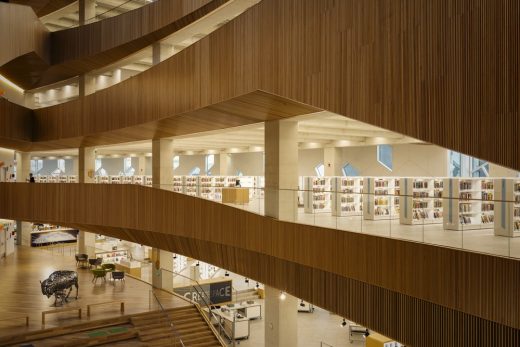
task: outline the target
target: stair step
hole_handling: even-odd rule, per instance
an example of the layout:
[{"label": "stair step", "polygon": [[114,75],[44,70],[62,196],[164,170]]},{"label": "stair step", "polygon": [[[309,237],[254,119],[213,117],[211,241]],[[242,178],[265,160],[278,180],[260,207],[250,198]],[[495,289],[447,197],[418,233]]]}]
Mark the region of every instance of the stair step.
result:
[{"label": "stair step", "polygon": [[145,325],[136,326],[135,328],[137,331],[141,331],[145,330],[158,328],[161,327],[169,326],[169,322],[165,322],[153,322],[149,324]]},{"label": "stair step", "polygon": [[194,337],[200,336],[203,334],[210,334],[214,337],[213,332],[208,326],[207,329],[199,331],[192,332],[182,333],[179,332],[182,338],[185,339],[190,339]]},{"label": "stair step", "polygon": [[181,336],[182,339],[185,344],[190,346],[194,344],[199,343],[214,342],[216,341],[216,337],[212,334],[206,334],[208,335],[203,335],[198,337],[192,338],[185,338]]},{"label": "stair step", "polygon": [[[174,341],[179,341],[172,338],[162,338],[152,341],[147,341],[146,346],[151,347],[175,346],[174,345]],[[185,347],[189,347],[187,346],[185,345]]]},{"label": "stair step", "polygon": [[153,335],[161,333],[172,333],[173,331],[173,329],[169,326],[163,326],[161,327],[157,327],[152,329],[142,330],[138,330],[138,333],[140,337],[144,337],[146,336]]},{"label": "stair step", "polygon": [[205,322],[203,318],[199,315],[199,316],[192,317],[182,318],[173,319],[172,321],[174,322],[175,326],[180,325],[184,325],[192,323],[196,323]]},{"label": "stair step", "polygon": [[189,334],[197,332],[202,332],[209,328],[207,325],[195,325],[197,326],[184,327],[178,328],[180,327],[175,327],[177,332],[178,331],[181,335],[181,336],[184,334]]},{"label": "stair step", "polygon": [[173,331],[171,329],[168,331],[164,332],[160,332],[143,336],[139,335],[139,337],[140,341],[144,342],[148,342],[156,340],[165,339],[173,339],[176,337]]}]

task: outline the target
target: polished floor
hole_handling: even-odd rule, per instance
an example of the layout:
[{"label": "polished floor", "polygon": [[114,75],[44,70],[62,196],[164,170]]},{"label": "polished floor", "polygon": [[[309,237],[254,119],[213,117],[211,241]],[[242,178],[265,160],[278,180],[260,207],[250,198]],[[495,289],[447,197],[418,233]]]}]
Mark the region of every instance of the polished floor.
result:
[{"label": "polished floor", "polygon": [[[73,255],[69,255],[67,251],[60,252],[17,246],[14,254],[0,260],[0,269],[2,276],[0,283],[0,336],[19,333],[26,331],[82,322],[90,320],[86,317],[86,305],[90,304],[118,300],[125,301],[125,313],[128,314],[156,310],[158,306],[151,292],[151,286],[141,281],[127,277],[124,284],[99,281],[95,284],[91,282],[92,276],[88,269],[76,269],[76,263]],[[75,288],[68,303],[61,307],[82,307],[84,317],[80,320],[74,312],[47,315],[45,327],[41,323],[41,312],[55,309],[53,297],[48,298],[41,293],[40,281],[45,279],[55,270],[74,270],[78,272],[79,284],[79,299],[74,299]],[[121,315],[118,305],[97,306],[92,312],[90,319],[98,319]],[[186,301],[163,292],[156,292],[162,305],[168,308],[188,305]],[[17,318],[24,315],[29,315],[30,327],[25,327],[23,319]]]}]

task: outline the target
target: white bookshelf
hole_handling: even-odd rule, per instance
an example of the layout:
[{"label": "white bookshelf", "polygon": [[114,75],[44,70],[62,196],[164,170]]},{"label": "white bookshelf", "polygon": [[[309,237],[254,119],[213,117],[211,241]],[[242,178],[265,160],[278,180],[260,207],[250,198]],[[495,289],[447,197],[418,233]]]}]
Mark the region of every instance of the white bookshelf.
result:
[{"label": "white bookshelf", "polygon": [[185,176],[185,178],[184,182],[185,188],[184,193],[191,196],[199,196],[199,177],[197,176]]},{"label": "white bookshelf", "polygon": [[363,189],[363,178],[357,177],[331,177],[332,198],[331,209],[333,216],[358,216],[362,215],[362,203],[363,199],[362,195]]},{"label": "white bookshelf", "polygon": [[516,237],[520,237],[520,179],[504,178],[494,180],[495,201],[495,216],[494,227],[495,235],[499,236]]},{"label": "white bookshelf", "polygon": [[68,183],[75,183],[79,182],[77,180],[77,176],[75,175],[69,175],[68,178]]},{"label": "white bookshelf", "polygon": [[110,177],[108,176],[96,176],[97,180],[97,183],[104,184],[109,184],[110,182]]},{"label": "white bookshelf", "polygon": [[400,179],[401,188],[400,205],[400,223],[409,225],[418,224],[438,224],[443,223],[443,218],[442,195],[444,181],[440,178],[423,178],[417,177],[415,178],[404,178]]},{"label": "white bookshelf", "polygon": [[134,184],[143,185],[144,179],[144,177],[140,175],[135,175],[130,177],[132,177],[132,184]]},{"label": "white bookshelf", "polygon": [[320,177],[308,176],[304,178],[304,213],[322,213],[331,212],[331,177]]},{"label": "white bookshelf", "polygon": [[121,184],[122,182],[122,177],[117,175],[112,175],[114,176],[108,176],[110,177],[109,180],[110,184]]},{"label": "white bookshelf", "polygon": [[199,196],[205,199],[214,200],[215,198],[215,189],[214,187],[215,177],[211,176],[200,176],[199,179]]},{"label": "white bookshelf", "polygon": [[144,177],[144,182],[146,186],[152,186],[153,182],[152,176],[150,175],[148,175]]},{"label": "white bookshelf", "polygon": [[399,179],[391,177],[380,178],[372,177],[365,177],[363,185],[364,194],[363,203],[363,218],[369,220],[377,220],[394,219],[399,218],[399,205],[400,183]]},{"label": "white bookshelf", "polygon": [[184,192],[183,183],[183,176],[174,176],[173,179],[173,192],[182,193]]},{"label": "white bookshelf", "polygon": [[449,178],[444,180],[443,200],[444,220],[444,229],[451,230],[464,230],[494,228],[494,206],[493,199],[494,195],[493,180],[489,179],[473,178]]},{"label": "white bookshelf", "polygon": [[122,184],[132,184],[132,176],[122,176],[121,181]]}]

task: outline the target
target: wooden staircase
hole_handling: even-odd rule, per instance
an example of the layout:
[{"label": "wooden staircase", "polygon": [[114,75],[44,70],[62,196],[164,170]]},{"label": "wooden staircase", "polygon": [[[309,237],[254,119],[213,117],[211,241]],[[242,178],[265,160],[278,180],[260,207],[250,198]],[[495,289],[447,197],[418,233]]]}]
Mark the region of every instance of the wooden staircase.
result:
[{"label": "wooden staircase", "polygon": [[[194,305],[144,314],[132,317],[131,322],[137,332],[140,341],[151,347],[174,346],[182,346],[176,337],[180,336],[185,347],[223,347],[208,324]],[[173,321],[173,326],[170,325]]]}]

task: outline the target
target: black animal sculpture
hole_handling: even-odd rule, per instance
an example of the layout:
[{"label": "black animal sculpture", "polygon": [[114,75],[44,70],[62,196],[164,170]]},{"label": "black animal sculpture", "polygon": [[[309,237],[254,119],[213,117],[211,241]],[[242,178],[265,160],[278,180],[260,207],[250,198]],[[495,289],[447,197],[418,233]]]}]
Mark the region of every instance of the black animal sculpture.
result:
[{"label": "black animal sculpture", "polygon": [[[61,305],[68,300],[67,299],[71,294],[73,284],[76,288],[76,300],[78,297],[78,277],[76,271],[55,271],[46,279],[42,282],[40,280],[41,286],[42,294],[46,295],[48,298],[53,295],[55,296],[54,306],[56,306],[57,301],[60,300]],[[67,289],[69,290],[67,294],[64,293]]]}]

